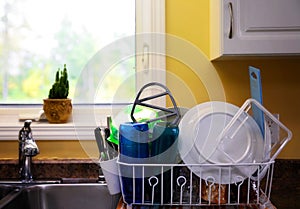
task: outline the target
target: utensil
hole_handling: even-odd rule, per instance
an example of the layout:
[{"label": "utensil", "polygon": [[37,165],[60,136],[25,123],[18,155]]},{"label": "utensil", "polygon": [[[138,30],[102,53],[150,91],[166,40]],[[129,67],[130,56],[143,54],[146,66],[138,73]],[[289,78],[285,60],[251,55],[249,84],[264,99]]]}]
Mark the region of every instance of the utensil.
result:
[{"label": "utensil", "polygon": [[105,136],[105,143],[112,149],[117,152],[118,152],[118,145],[117,145],[114,143],[110,141],[110,139],[111,135],[110,130],[109,128],[105,128],[104,130]]},{"label": "utensil", "polygon": [[94,133],[98,147],[98,148],[100,155],[100,161],[102,161],[110,159],[109,153],[108,153],[106,148],[105,145],[101,132],[101,128],[100,127],[96,127],[94,130]]},{"label": "utensil", "polygon": [[[261,104],[263,104],[262,93],[261,77],[259,69],[251,66],[249,66],[250,87],[251,91],[251,97],[256,100]],[[253,109],[253,117],[259,126],[262,133],[264,136],[264,127],[265,129],[264,122],[264,114],[262,110],[260,109],[254,104]]]},{"label": "utensil", "polygon": [[[118,155],[118,150],[117,152],[112,144],[112,143],[107,140],[107,131],[105,131],[105,138],[103,138],[100,127],[96,127],[98,128],[95,128],[94,132],[100,155],[100,161],[110,160],[114,158]],[[107,129],[106,127],[105,130]]]}]

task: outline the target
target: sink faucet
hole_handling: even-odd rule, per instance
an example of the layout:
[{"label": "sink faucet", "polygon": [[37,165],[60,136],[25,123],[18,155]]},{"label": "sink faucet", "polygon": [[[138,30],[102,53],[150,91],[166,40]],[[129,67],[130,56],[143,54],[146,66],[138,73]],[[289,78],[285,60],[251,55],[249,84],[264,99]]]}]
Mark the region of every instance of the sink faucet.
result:
[{"label": "sink faucet", "polygon": [[21,180],[25,182],[29,182],[33,180],[31,165],[32,163],[32,157],[37,156],[35,155],[39,154],[39,150],[37,144],[36,144],[34,139],[33,139],[31,130],[30,126],[32,121],[30,120],[26,120],[23,127],[22,128],[19,132],[19,172]]}]

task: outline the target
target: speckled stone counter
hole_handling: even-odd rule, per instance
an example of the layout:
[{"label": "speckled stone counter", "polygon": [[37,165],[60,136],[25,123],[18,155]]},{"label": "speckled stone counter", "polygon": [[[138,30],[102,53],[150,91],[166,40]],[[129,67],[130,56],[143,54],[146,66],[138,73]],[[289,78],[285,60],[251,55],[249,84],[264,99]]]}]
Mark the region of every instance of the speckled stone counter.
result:
[{"label": "speckled stone counter", "polygon": [[[99,173],[99,165],[92,160],[33,160],[32,168],[32,172],[35,179],[53,179],[74,178],[95,179],[98,179]],[[0,179],[15,179],[19,178],[18,174],[19,168],[17,160],[0,160]]]},{"label": "speckled stone counter", "polygon": [[283,160],[279,159],[281,160],[276,160],[274,170],[272,187],[271,196],[271,200],[274,205],[279,209],[300,209],[300,160]]}]

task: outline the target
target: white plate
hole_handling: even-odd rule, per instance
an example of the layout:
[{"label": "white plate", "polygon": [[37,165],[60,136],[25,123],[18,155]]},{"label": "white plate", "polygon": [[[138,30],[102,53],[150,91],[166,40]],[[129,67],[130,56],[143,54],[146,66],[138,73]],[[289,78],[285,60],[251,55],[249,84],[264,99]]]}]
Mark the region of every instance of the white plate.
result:
[{"label": "white plate", "polygon": [[[252,175],[257,170],[257,166],[241,166],[240,163],[247,163],[262,162],[264,154],[264,148],[263,137],[257,124],[251,116],[246,113],[239,117],[226,133],[221,134],[223,130],[239,109],[238,107],[228,103],[222,102],[207,102],[198,105],[189,110],[182,119],[179,125],[180,130],[179,134],[178,149],[181,157],[184,162],[191,170],[194,173],[203,179],[213,181],[216,183],[225,184],[238,182]],[[203,164],[194,166],[190,164]]]}]

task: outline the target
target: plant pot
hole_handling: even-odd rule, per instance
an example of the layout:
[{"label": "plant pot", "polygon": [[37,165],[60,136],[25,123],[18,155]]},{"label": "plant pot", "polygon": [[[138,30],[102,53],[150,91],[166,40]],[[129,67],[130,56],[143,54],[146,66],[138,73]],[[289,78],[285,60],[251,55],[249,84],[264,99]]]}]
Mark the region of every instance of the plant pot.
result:
[{"label": "plant pot", "polygon": [[72,106],[71,99],[44,99],[43,109],[47,119],[49,123],[66,123],[69,119],[71,115],[72,111]]}]

